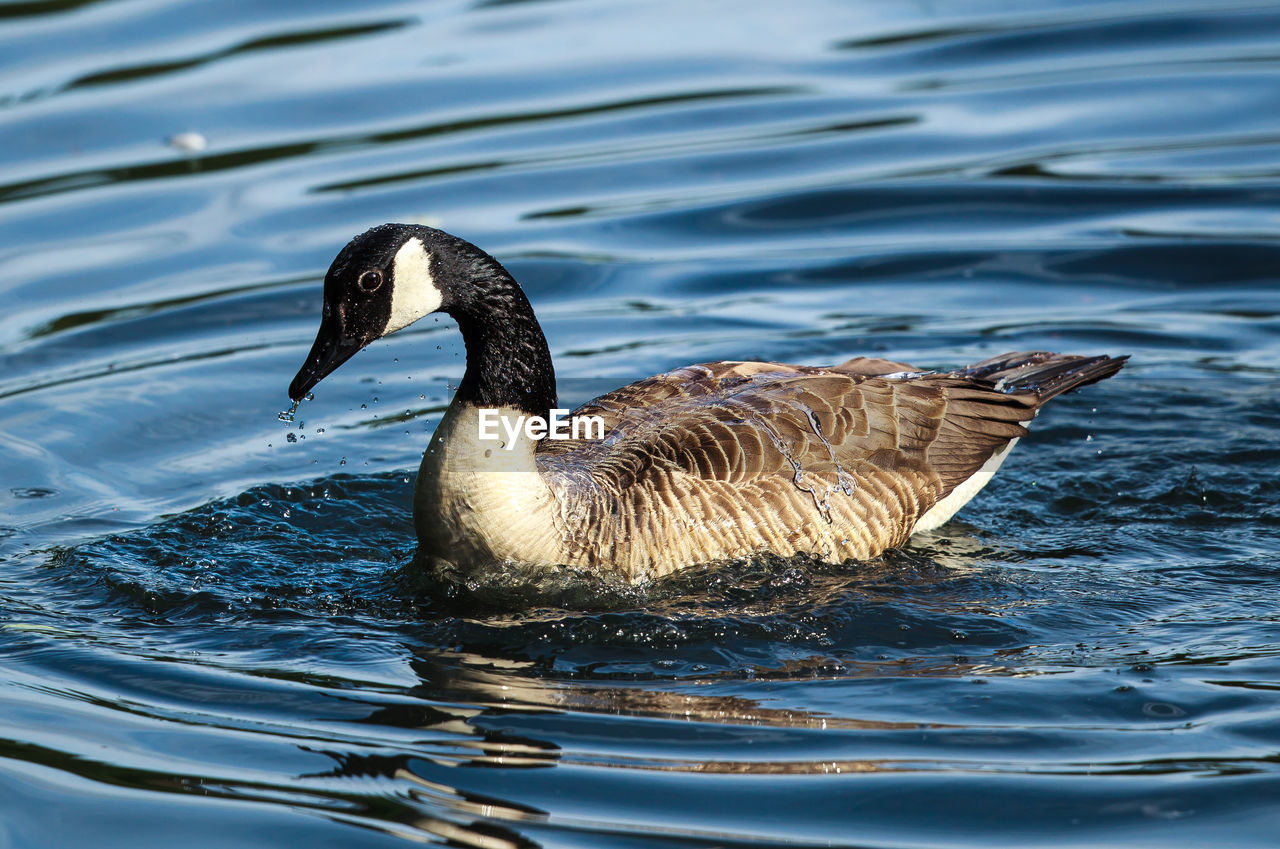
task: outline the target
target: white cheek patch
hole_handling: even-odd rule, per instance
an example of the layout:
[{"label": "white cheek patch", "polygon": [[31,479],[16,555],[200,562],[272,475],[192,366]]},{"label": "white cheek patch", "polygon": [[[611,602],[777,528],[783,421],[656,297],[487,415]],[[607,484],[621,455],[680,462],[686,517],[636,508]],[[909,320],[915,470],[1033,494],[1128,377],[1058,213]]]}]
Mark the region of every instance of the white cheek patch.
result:
[{"label": "white cheek patch", "polygon": [[384,335],[406,327],[421,318],[437,310],[442,305],[442,294],[434,283],[430,268],[430,258],[421,239],[413,236],[398,251],[393,262],[392,280],[393,284],[390,317],[384,330]]}]

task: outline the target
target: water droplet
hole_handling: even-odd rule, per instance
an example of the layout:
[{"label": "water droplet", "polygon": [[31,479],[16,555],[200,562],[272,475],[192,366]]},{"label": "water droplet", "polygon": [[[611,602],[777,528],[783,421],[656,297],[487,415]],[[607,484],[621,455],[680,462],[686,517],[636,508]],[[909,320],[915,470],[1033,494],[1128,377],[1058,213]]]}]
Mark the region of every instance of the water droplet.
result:
[{"label": "water droplet", "polygon": [[286,437],[287,441],[290,443],[297,443],[297,438],[293,432],[289,432]]},{"label": "water droplet", "polygon": [[277,417],[279,421],[286,423],[290,423],[294,421],[294,416],[301,402],[296,400],[292,402],[291,406],[288,410],[280,412]]},{"label": "water droplet", "polygon": [[367,409],[367,405],[363,403],[360,405],[360,409],[365,410],[363,409]]},{"label": "water droplet", "polygon": [[205,150],[208,145],[207,138],[198,132],[184,132],[173,135],[167,139],[168,146],[183,153],[197,153]]},{"label": "water droplet", "polygon": [[346,465],[347,461],[345,457],[344,457],[340,459],[339,466],[343,466]]},{"label": "water droplet", "polygon": [[316,430],[317,434],[322,434],[325,432],[325,428],[319,426]]}]

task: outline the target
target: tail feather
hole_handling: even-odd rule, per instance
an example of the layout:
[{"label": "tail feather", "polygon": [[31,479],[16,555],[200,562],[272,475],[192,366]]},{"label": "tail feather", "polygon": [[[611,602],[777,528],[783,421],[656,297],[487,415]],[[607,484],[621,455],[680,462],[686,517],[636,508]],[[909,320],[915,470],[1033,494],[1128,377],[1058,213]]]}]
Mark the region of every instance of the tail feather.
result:
[{"label": "tail feather", "polygon": [[1097,382],[1116,374],[1130,357],[1090,356],[1067,355],[1044,352],[1018,352],[1005,354],[973,365],[958,371],[959,375],[991,384],[998,391],[1015,395],[1033,395],[1041,404],[1066,391]]},{"label": "tail feather", "polygon": [[944,522],[985,485],[1017,439],[1027,433],[1026,426],[1042,404],[1063,392],[1111,377],[1123,367],[1128,357],[1063,355],[1045,352],[1006,353],[939,377],[946,381],[946,410],[928,454],[928,462],[943,483],[941,498],[919,519],[913,531],[931,529]]}]

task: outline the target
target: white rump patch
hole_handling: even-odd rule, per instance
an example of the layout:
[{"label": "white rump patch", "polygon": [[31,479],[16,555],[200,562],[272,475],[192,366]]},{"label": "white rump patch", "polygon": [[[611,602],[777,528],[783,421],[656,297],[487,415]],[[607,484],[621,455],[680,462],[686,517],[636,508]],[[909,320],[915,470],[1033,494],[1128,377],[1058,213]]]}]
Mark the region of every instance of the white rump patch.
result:
[{"label": "white rump patch", "polygon": [[1015,437],[1004,447],[990,456],[980,469],[956,487],[946,496],[932,507],[917,521],[912,530],[912,534],[936,529],[948,521],[988,483],[1018,441]]},{"label": "white rump patch", "polygon": [[434,283],[430,268],[430,256],[420,238],[414,237],[407,240],[394,257],[392,274],[391,313],[383,334],[387,334],[406,327],[438,309],[442,303],[442,294]]}]

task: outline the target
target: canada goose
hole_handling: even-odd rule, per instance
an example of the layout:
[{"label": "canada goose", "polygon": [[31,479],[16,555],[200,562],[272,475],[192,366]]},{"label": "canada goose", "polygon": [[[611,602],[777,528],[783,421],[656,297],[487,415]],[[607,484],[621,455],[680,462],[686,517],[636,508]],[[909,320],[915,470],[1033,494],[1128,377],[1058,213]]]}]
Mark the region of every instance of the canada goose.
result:
[{"label": "canada goose", "polygon": [[640,582],[692,565],[771,552],[785,556],[806,554],[830,561],[870,558],[946,521],[987,483],[1043,403],[1064,391],[1110,377],[1127,358],[1087,357],[1038,352],[1005,354],[953,372],[929,372],[885,360],[858,358],[828,368],[757,362],[718,362],[687,366],[622,387],[580,407],[574,417],[599,416],[605,432],[560,440],[508,425],[523,416],[549,418],[557,403],[553,365],[545,337],[521,288],[495,259],[463,239],[423,226],[386,223],[354,238],[337,256],[325,277],[323,313],[315,343],[288,391],[295,403],[359,349],[436,311],[455,318],[468,352],[466,374],[424,454],[415,491],[415,522],[422,556],[462,571],[495,563],[528,570],[564,564]]}]

